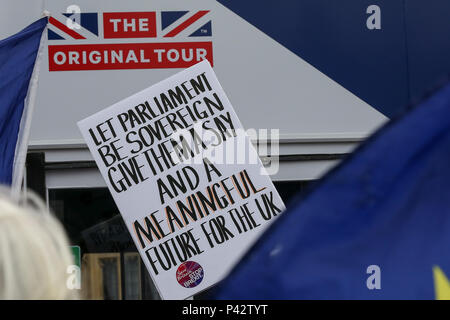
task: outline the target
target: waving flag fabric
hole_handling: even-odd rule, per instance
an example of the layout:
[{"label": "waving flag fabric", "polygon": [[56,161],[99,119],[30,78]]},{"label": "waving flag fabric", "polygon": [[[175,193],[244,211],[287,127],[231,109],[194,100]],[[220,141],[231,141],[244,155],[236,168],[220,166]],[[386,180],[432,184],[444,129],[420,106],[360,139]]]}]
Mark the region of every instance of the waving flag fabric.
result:
[{"label": "waving flag fabric", "polygon": [[41,40],[41,36],[47,24],[47,18],[45,17],[35,22],[18,33],[10,37],[0,41],[0,184],[13,184],[17,187],[20,183],[22,176],[22,171],[26,155],[26,150],[30,120],[31,110],[34,98],[34,92],[36,88],[37,72],[33,72],[37,58]]},{"label": "waving flag fabric", "polygon": [[450,84],[447,85],[402,117],[389,123],[362,146],[349,158],[331,172],[302,200],[298,199],[263,236],[257,244],[218,289],[217,298],[222,299],[433,299],[450,299]]}]

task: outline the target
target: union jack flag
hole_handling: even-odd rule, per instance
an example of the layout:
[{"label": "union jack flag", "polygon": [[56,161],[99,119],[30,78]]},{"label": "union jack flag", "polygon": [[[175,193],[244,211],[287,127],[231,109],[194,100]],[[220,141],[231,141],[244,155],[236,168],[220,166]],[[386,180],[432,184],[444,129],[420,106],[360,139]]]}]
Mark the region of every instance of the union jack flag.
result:
[{"label": "union jack flag", "polygon": [[[164,11],[160,12],[160,28],[158,28],[158,36],[165,38],[172,38],[181,36],[186,37],[208,37],[212,36],[212,23],[209,17],[209,10],[200,10],[198,11]],[[94,12],[88,13],[64,13],[49,18],[48,40],[81,40],[97,38],[101,36],[99,28],[99,14]]]},{"label": "union jack flag", "polygon": [[[170,38],[174,37],[183,33],[190,37],[197,37],[212,36],[212,31],[211,20],[207,19],[209,11],[207,10],[201,10],[196,12],[184,11],[165,11],[161,12],[161,29],[164,35],[162,36],[165,38]],[[205,24],[205,17],[207,21]]]},{"label": "union jack flag", "polygon": [[[48,36],[48,40],[57,40],[74,39],[81,40],[90,38],[94,36],[98,37],[99,33],[98,24],[98,13],[81,13],[77,14],[73,13],[62,13],[59,17],[55,18],[53,16],[49,18]],[[71,20],[72,27],[69,27],[66,23],[67,19]]]}]

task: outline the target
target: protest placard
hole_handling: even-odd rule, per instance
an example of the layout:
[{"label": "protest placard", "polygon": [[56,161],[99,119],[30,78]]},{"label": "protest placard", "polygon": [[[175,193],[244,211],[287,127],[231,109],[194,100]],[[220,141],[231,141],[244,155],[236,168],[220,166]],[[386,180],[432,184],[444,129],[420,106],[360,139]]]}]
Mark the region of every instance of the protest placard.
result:
[{"label": "protest placard", "polygon": [[160,294],[163,299],[181,299],[189,297],[211,286],[221,280],[274,219],[284,210],[284,204],[259,159],[235,112],[217,79],[208,61],[205,60],[179,73],[113,105],[79,122],[79,127],[115,201],[140,254]]}]

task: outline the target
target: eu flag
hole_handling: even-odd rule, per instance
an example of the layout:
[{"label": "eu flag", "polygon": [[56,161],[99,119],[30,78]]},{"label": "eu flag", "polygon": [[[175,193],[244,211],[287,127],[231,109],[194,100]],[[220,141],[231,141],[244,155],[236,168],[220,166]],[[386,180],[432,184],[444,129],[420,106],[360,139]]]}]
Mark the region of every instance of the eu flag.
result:
[{"label": "eu flag", "polygon": [[447,84],[399,119],[393,120],[381,129],[354,153],[333,170],[303,199],[297,199],[263,236],[230,275],[218,288],[216,298],[224,299],[450,299],[450,150],[450,84]]},{"label": "eu flag", "polygon": [[22,171],[16,166],[23,166],[24,158],[26,154],[27,137],[29,129],[29,121],[24,118],[30,114],[28,107],[33,102],[32,95],[29,91],[30,85],[30,80],[32,76],[38,51],[40,45],[41,35],[47,24],[47,18],[45,17],[35,22],[16,34],[10,37],[0,41],[0,184],[11,184],[13,180],[13,170]]}]

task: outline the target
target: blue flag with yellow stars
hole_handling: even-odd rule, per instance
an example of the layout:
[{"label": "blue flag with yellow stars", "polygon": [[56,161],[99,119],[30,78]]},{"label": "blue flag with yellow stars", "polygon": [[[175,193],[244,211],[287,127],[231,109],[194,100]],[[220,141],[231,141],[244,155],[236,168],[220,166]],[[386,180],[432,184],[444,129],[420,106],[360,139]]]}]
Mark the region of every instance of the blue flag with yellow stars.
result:
[{"label": "blue flag with yellow stars", "polygon": [[440,89],[402,117],[388,123],[347,159],[331,172],[303,199],[297,199],[263,236],[228,277],[218,287],[215,297],[219,299],[450,299],[450,83]]}]

